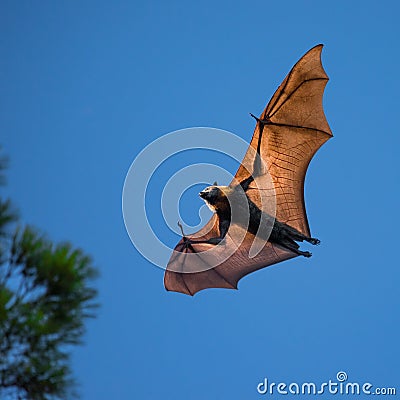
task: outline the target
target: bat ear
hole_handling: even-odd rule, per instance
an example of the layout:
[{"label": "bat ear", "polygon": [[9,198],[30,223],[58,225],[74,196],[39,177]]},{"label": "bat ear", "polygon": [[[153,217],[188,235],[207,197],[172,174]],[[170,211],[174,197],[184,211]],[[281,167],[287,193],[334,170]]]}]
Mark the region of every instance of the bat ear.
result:
[{"label": "bat ear", "polygon": [[213,186],[218,186],[218,185],[217,181],[214,181]]}]

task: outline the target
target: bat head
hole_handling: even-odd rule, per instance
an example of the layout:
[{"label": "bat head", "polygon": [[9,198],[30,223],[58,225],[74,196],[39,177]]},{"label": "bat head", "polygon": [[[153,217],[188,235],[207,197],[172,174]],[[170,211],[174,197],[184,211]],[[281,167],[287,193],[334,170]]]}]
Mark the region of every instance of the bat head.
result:
[{"label": "bat head", "polygon": [[202,191],[198,195],[204,200],[207,205],[212,211],[216,211],[216,209],[221,203],[225,203],[227,200],[227,193],[226,193],[229,188],[224,186],[219,186],[214,185],[207,187]]}]

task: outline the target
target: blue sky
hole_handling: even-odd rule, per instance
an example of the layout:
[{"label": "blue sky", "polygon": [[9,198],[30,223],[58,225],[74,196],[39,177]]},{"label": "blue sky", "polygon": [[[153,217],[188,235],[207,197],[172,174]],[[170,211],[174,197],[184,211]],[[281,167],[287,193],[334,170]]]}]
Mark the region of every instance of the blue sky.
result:
[{"label": "blue sky", "polygon": [[[398,211],[400,189],[398,101],[399,85],[399,5],[396,1],[378,2],[257,1],[249,2],[111,2],[87,1],[1,2],[0,127],[5,151],[10,157],[8,192],[20,209],[24,221],[40,226],[53,240],[69,240],[92,254],[102,274],[98,282],[102,306],[97,319],[89,322],[85,345],[74,352],[73,364],[83,399],[261,399],[255,388],[264,377],[276,382],[328,381],[343,369],[351,381],[370,382],[376,387],[396,386],[400,392],[399,313]],[[324,97],[325,111],[334,135],[312,161],[306,180],[306,200],[311,230],[322,242],[310,260],[297,258],[250,275],[240,282],[238,291],[216,290],[202,291],[193,298],[163,290],[163,271],[151,265],[134,249],[125,230],[121,210],[121,195],[125,175],[133,159],[146,145],[170,131],[193,126],[209,126],[228,130],[249,141],[255,124],[247,112],[260,113],[276,88],[297,59],[316,43],[324,43],[323,62],[330,79]],[[235,165],[201,153],[171,160],[167,166],[172,172],[191,160],[220,163],[234,174]],[[186,193],[181,206],[182,215],[194,224],[200,204],[194,188]],[[163,230],[161,215],[154,211],[151,222]],[[163,232],[163,238],[173,247],[178,236]],[[153,206],[159,202],[156,184]]]}]

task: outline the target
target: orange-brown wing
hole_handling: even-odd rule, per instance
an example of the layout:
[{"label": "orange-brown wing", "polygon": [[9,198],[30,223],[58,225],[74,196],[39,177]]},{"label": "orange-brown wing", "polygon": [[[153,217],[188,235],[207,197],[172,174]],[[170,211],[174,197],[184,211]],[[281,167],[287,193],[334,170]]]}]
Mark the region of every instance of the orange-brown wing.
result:
[{"label": "orange-brown wing", "polygon": [[[260,153],[262,158],[265,163],[274,186],[276,199],[276,217],[279,221],[284,222],[310,237],[310,231],[307,219],[304,200],[304,182],[307,168],[312,158],[317,151],[332,135],[323,110],[323,94],[328,78],[322,66],[321,57],[322,45],[318,45],[305,54],[294,66],[277,90],[261,115],[260,119],[269,119],[271,123],[264,127]],[[237,172],[236,179],[240,181],[248,176],[248,171],[252,169],[255,151],[257,147],[259,135],[259,123],[255,129],[250,145],[252,149],[247,152],[242,163]],[[247,195],[252,196],[252,190]]]},{"label": "orange-brown wing", "polygon": [[[271,192],[276,198],[276,219],[295,228],[304,234],[310,236],[304,201],[304,182],[307,168],[313,156],[322,144],[332,136],[329,126],[324,115],[322,101],[324,89],[328,79],[321,62],[322,45],[318,45],[305,54],[294,66],[275,93],[260,117],[261,120],[269,120],[269,124],[264,127],[260,150],[260,154],[271,179],[258,178],[250,187],[246,194],[263,210],[258,189],[263,189],[263,203]],[[261,268],[295,257],[296,253],[269,242],[265,243],[263,248],[254,258],[248,255],[255,237],[249,233],[234,232],[230,227],[224,246],[217,246],[210,258],[201,253],[211,247],[206,245],[194,245],[192,257],[182,256],[182,240],[178,243],[168,264],[164,279],[166,290],[176,291],[192,295],[200,290],[213,287],[230,288],[237,288],[238,281],[244,276]],[[257,124],[248,150],[235,176],[236,182],[247,178],[252,170],[260,132],[260,124]],[[215,216],[194,237],[206,239],[217,235],[217,220]],[[244,240],[238,241],[237,236],[244,235]]]}]

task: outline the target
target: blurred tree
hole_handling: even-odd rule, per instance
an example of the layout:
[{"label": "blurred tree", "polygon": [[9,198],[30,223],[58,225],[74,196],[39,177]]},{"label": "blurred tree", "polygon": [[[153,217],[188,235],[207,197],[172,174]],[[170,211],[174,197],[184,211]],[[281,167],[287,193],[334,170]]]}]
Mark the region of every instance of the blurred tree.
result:
[{"label": "blurred tree", "polygon": [[[18,215],[13,209],[10,201],[0,197],[0,399],[36,399],[41,400],[70,398],[77,395],[74,389],[74,381],[71,375],[69,358],[71,346],[79,344],[84,331],[84,320],[88,317],[94,317],[94,311],[97,305],[94,301],[98,293],[90,284],[91,280],[98,274],[89,257],[79,250],[66,243],[55,245],[33,228],[18,226]],[[3,157],[0,161],[0,181],[4,184],[4,170],[6,166],[6,161]]]}]

